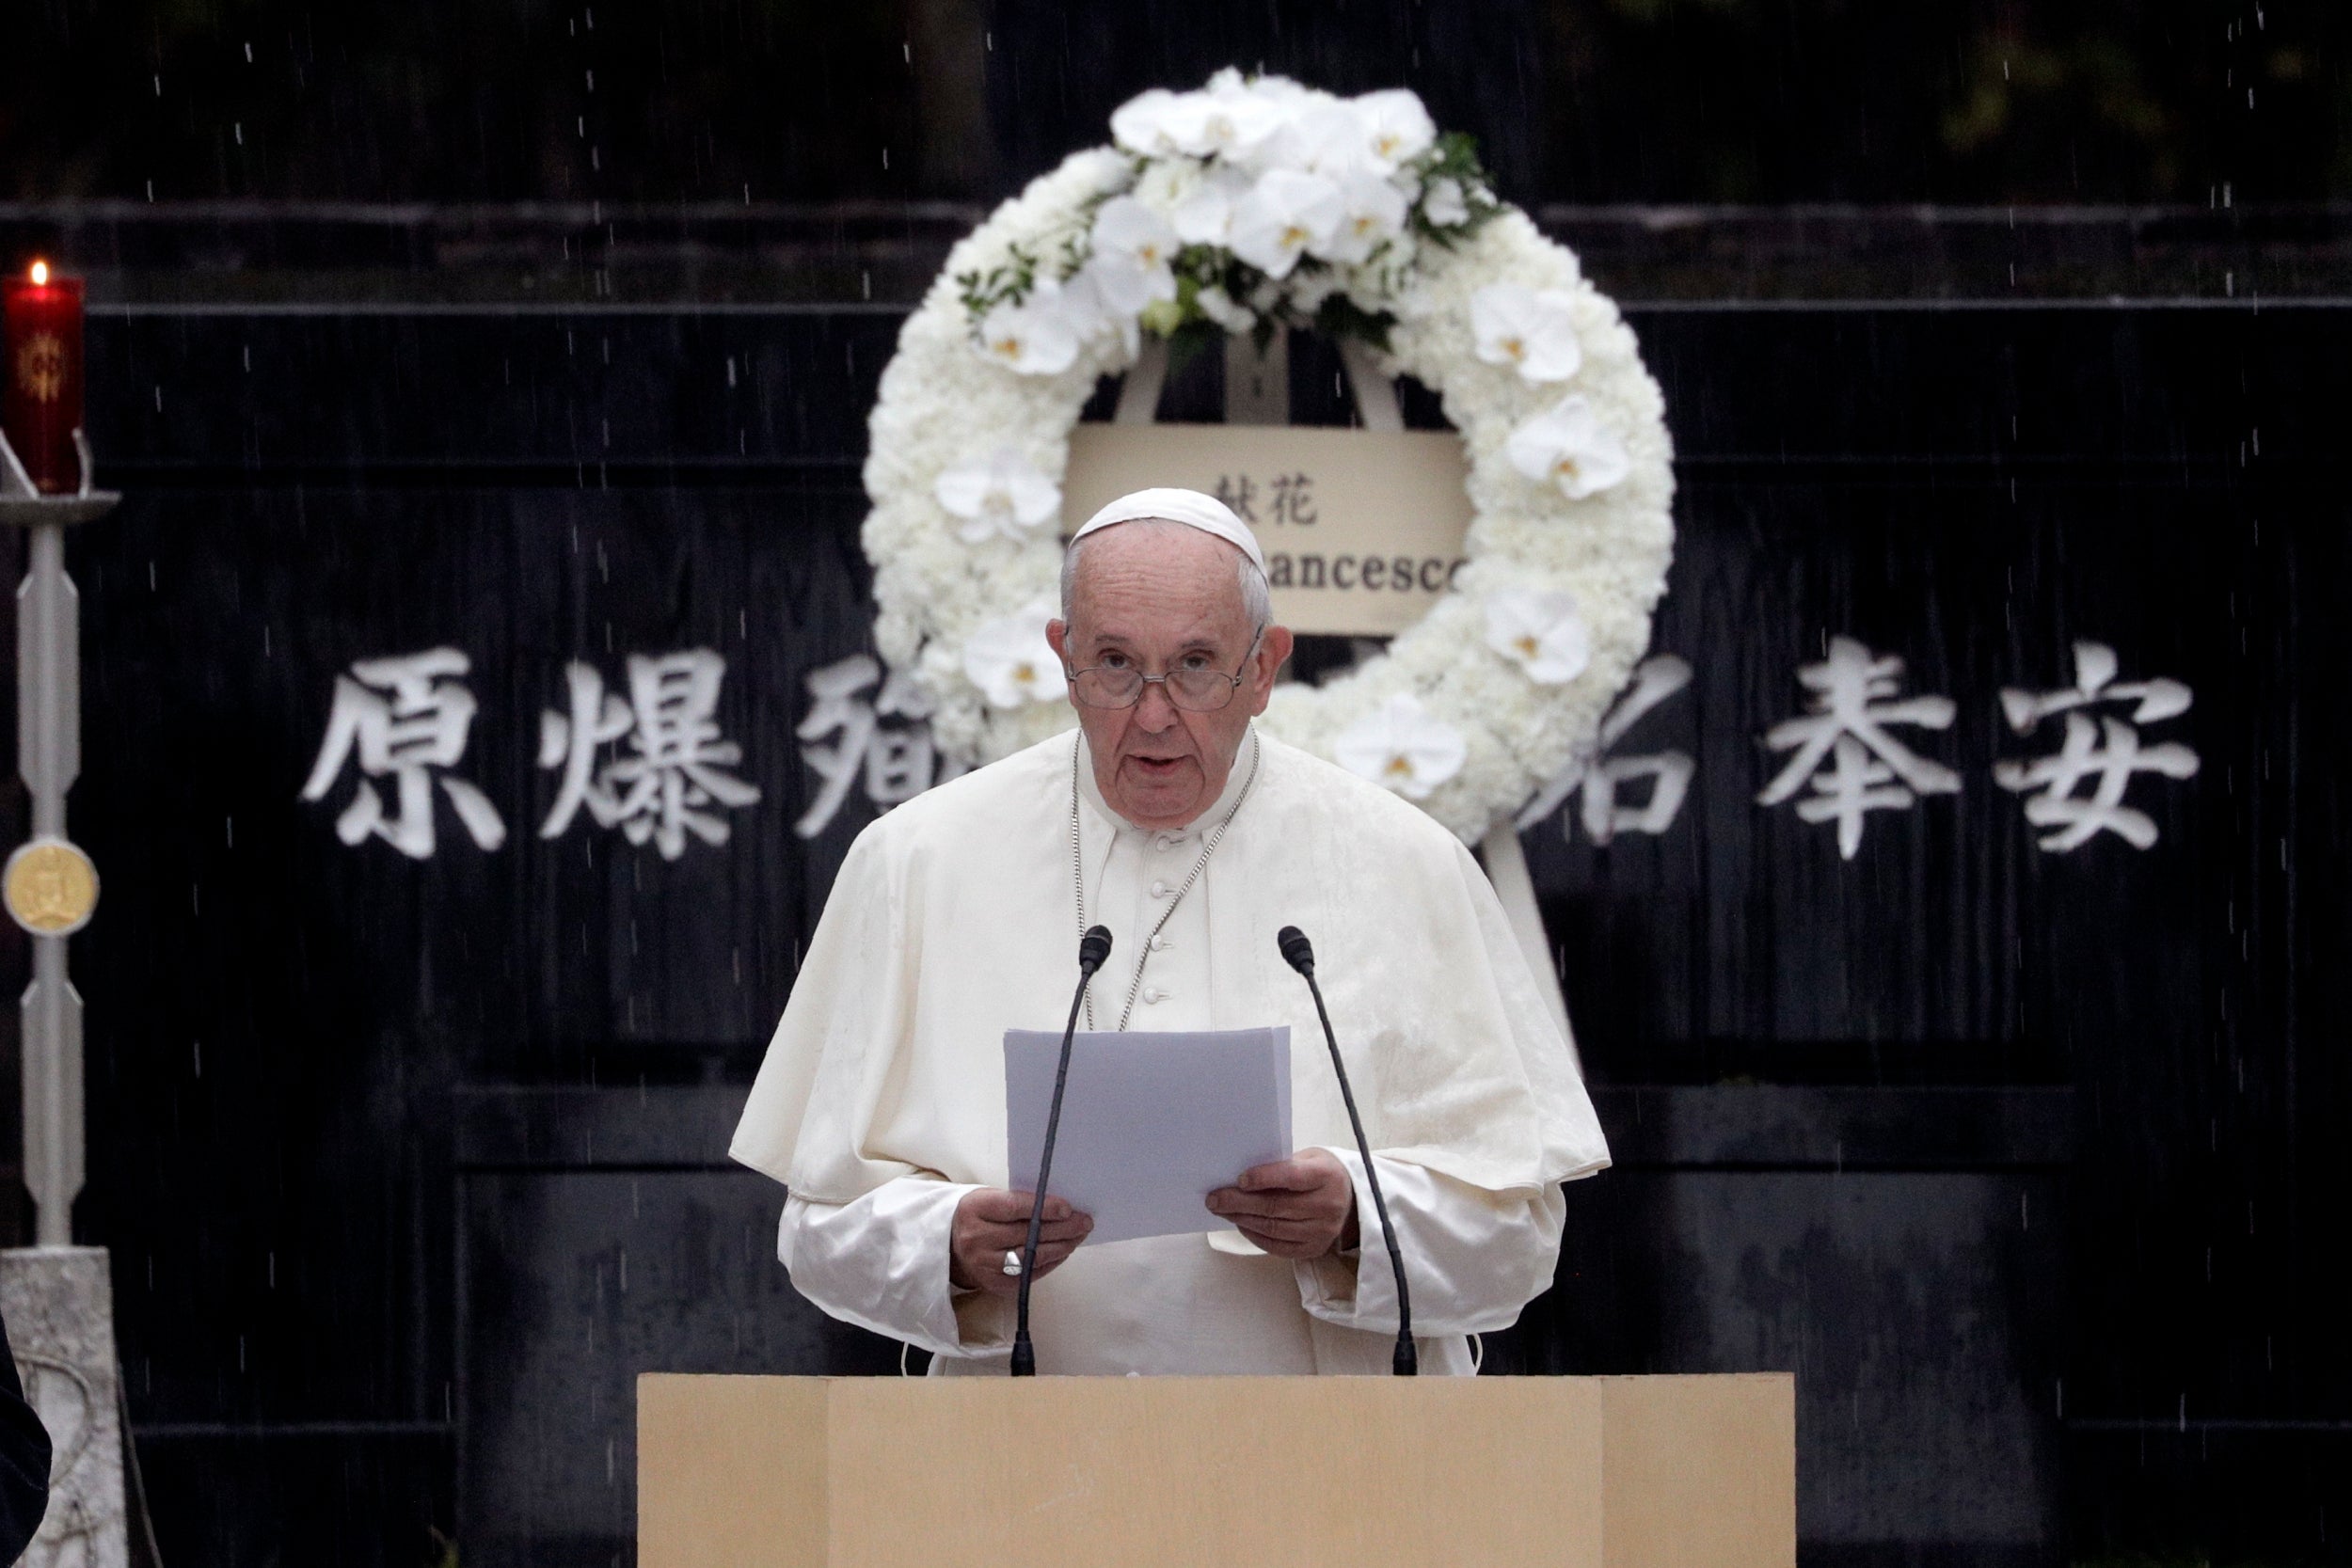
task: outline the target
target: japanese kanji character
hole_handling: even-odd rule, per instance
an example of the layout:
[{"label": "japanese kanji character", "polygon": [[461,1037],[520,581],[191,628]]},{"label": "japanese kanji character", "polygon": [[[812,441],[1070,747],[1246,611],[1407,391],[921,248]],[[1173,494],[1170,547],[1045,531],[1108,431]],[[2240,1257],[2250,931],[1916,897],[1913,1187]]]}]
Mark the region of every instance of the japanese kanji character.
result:
[{"label": "japanese kanji character", "polygon": [[[861,653],[814,671],[804,681],[813,704],[797,729],[803,760],[822,780],[817,798],[794,826],[802,838],[815,838],[831,824],[862,774],[866,799],[884,809],[911,799],[934,784],[965,771],[961,765],[937,755],[927,722],[931,707],[928,697],[908,671],[894,672],[883,681],[878,661]],[[865,693],[882,680],[881,691],[868,702]],[[884,726],[884,718],[901,719],[907,723]]]},{"label": "japanese kanji character", "polygon": [[1272,493],[1271,510],[1275,522],[1311,526],[1318,521],[1318,507],[1312,491],[1313,478],[1302,472],[1276,477],[1269,487]]},{"label": "japanese kanji character", "polygon": [[[2058,752],[2032,760],[2006,759],[1995,763],[1993,775],[1999,787],[2026,796],[2023,814],[2032,826],[2058,830],[2037,840],[2042,849],[2062,853],[2075,848],[2102,832],[2112,832],[2138,849],[2150,848],[2160,836],[2153,817],[2122,803],[2133,775],[2145,771],[2182,781],[2197,774],[2201,761],[2194,750],[2174,741],[2144,747],[2137,726],[2173,718],[2188,710],[2194,695],[2185,684],[2161,677],[2137,683],[2114,683],[2119,662],[2112,647],[2082,641],[2074,643],[2075,685],[2042,693],[2005,687],[1999,696],[2004,713],[2013,732],[2026,736],[2046,718],[2062,715],[2066,723]],[[2098,703],[2135,702],[2131,721],[2074,711]],[[2074,793],[2088,781],[2088,796]]]},{"label": "japanese kanji character", "polygon": [[[728,820],[707,807],[743,807],[760,800],[759,789],[726,771],[741,763],[741,746],[722,738],[716,710],[726,661],[707,647],[657,657],[629,656],[628,699],[607,692],[599,671],[578,661],[568,666],[569,713],[542,712],[539,766],[564,770],[556,801],[539,832],[544,839],[563,834],[583,804],[600,827],[618,827],[633,846],[651,841],[664,859],[678,859],[690,832],[710,846],[723,846],[731,835]],[[612,745],[617,752],[598,766],[598,750]]]},{"label": "japanese kanji character", "polygon": [[[1693,676],[1689,662],[1674,655],[1660,655],[1636,667],[1629,688],[1614,704],[1599,726],[1592,757],[1575,758],[1518,816],[1516,824],[1522,832],[1549,816],[1571,793],[1581,792],[1580,815],[1592,842],[1605,847],[1621,831],[1661,835],[1677,819],[1695,772],[1695,760],[1678,749],[1625,757],[1612,755],[1612,749],[1641,719],[1687,687]],[[1628,784],[1645,778],[1653,782],[1647,801],[1635,807],[1620,804],[1621,792]],[[1563,818],[1563,835],[1572,835],[1571,820]]]},{"label": "japanese kanji character", "polygon": [[1254,524],[1258,521],[1253,509],[1253,500],[1258,487],[1247,474],[1236,476],[1219,475],[1215,496],[1245,522]]},{"label": "japanese kanji character", "polygon": [[1826,659],[1799,669],[1799,681],[1814,692],[1805,715],[1775,724],[1763,738],[1770,749],[1796,753],[1757,797],[1758,804],[1772,806],[1788,800],[1809,783],[1814,793],[1797,804],[1799,817],[1808,822],[1836,821],[1840,857],[1851,860],[1859,849],[1867,812],[1910,808],[1920,795],[1959,793],[1961,776],[1947,766],[1916,755],[1888,732],[1890,726],[1914,725],[1937,731],[1950,727],[1957,708],[1947,696],[1922,696],[1894,701],[1905,665],[1898,656],[1877,656],[1862,642],[1843,636],[1832,639]]},{"label": "japanese kanji character", "polygon": [[[458,649],[440,647],[415,654],[359,660],[337,679],[326,736],[300,799],[323,800],[356,754],[360,776],[354,798],[336,820],[337,836],[352,847],[373,833],[413,859],[430,859],[437,847],[432,785],[439,783],[460,822],[478,847],[488,852],[501,847],[507,831],[500,815],[481,790],[469,781],[440,773],[462,759],[478,703],[463,681],[470,662]],[[375,780],[393,782],[397,809],[388,816]]]}]

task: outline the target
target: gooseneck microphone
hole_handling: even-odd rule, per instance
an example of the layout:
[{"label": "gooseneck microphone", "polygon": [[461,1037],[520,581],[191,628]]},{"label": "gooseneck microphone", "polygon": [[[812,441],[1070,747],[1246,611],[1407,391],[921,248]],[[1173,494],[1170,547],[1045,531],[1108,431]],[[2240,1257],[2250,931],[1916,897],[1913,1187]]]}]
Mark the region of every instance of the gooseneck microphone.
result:
[{"label": "gooseneck microphone", "polygon": [[1408,1285],[1399,1247],[1386,1209],[1377,1173],[1325,1003],[1315,977],[1315,961],[1310,941],[1296,927],[1284,927],[1278,933],[1278,945],[1285,961],[1307,980],[1312,994],[1371,1192],[1394,1279],[1399,1309],[1399,1327],[1392,1360],[1393,1376],[1415,1376],[1418,1370],[1417,1349],[1412,1335]]},{"label": "gooseneck microphone", "polygon": [[1035,1274],[1043,1212],[1076,1024],[1089,984],[1112,949],[1112,935],[1106,927],[1098,924],[1083,933],[1079,952],[1080,976],[1061,1043],[1029,1218],[1017,1291],[1017,1323],[1010,1361],[1010,1376],[1034,1376],[1036,1371],[1034,1351],[1029,1333],[1030,1289]]}]

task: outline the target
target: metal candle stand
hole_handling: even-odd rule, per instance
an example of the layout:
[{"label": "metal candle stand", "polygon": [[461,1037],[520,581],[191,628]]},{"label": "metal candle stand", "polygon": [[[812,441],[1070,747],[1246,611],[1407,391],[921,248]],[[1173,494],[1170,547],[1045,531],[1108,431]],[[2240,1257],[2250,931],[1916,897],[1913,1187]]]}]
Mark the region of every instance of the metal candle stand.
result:
[{"label": "metal candle stand", "polygon": [[107,515],[122,498],[90,488],[91,458],[86,436],[76,429],[74,440],[82,469],[81,490],[71,496],[43,496],[36,489],[4,435],[0,434],[0,523],[24,529],[29,537],[29,568],[18,594],[19,766],[31,799],[31,837],[12,854],[0,882],[9,912],[34,940],[33,979],[23,999],[24,1180],[36,1206],[36,1243],[45,1248],[72,1243],[72,1205],[84,1181],[82,1008],[68,974],[67,941],[90,917],[97,883],[87,856],[66,837],[65,800],[80,768],[78,594],[64,567],[64,528]]},{"label": "metal candle stand", "polygon": [[90,859],[66,836],[65,800],[80,761],[78,594],[64,566],[64,529],[106,515],[122,498],[91,488],[92,457],[84,433],[72,433],[82,481],[75,495],[42,495],[0,433],[0,523],[27,531],[29,566],[18,594],[19,768],[31,798],[31,833],[0,871],[0,899],[33,942],[33,978],[22,1000],[24,1180],[35,1204],[35,1246],[0,1252],[0,1307],[25,1391],[49,1431],[53,1447],[51,1502],[40,1528],[22,1560],[29,1566],[85,1561],[92,1568],[120,1568],[128,1562],[121,1411],[107,1252],[72,1244],[72,1208],[86,1178],[82,1003],[70,979],[67,943],[94,910],[99,885]]}]

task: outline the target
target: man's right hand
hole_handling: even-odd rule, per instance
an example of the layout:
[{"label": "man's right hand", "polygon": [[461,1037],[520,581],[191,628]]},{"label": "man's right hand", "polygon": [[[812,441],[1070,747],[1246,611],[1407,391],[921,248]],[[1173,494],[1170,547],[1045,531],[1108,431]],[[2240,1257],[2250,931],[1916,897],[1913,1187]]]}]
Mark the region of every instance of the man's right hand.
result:
[{"label": "man's right hand", "polygon": [[[1007,1297],[1017,1293],[1020,1276],[1003,1272],[1006,1252],[1017,1253],[1025,1245],[1032,1196],[1026,1193],[983,1188],[969,1192],[957,1205],[951,1231],[950,1281],[955,1286]],[[1066,1200],[1049,1195],[1044,1203],[1036,1273],[1041,1278],[1065,1260],[1092,1229],[1091,1216],[1073,1211]]]}]

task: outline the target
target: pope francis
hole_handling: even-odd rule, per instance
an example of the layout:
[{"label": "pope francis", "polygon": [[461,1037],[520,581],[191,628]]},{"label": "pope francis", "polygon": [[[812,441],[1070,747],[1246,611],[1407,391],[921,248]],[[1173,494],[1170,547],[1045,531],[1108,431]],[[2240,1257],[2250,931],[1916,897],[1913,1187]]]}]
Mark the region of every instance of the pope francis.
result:
[{"label": "pope francis", "polygon": [[[778,1252],[798,1291],[834,1316],[932,1351],[934,1375],[1004,1373],[1030,1197],[1008,1190],[1002,1035],[1009,1028],[1058,1029],[1074,982],[1077,933],[1101,922],[1116,942],[1089,1003],[1096,1029],[1166,1030],[1290,1025],[1295,1041],[1321,1042],[1311,999],[1274,941],[1285,924],[1308,932],[1407,1272],[1422,1370],[1471,1371],[1468,1335],[1506,1326],[1551,1279],[1565,1212],[1560,1182],[1602,1169],[1608,1154],[1574,1062],[1486,878],[1458,840],[1403,800],[1257,730],[1293,637],[1272,622],[1263,557],[1251,533],[1224,505],[1193,491],[1151,489],[1112,503],[1076,532],[1063,564],[1062,618],[1049,626],[1080,726],[925,793],[869,825],[848,853],[734,1139],[732,1156],[787,1186]],[[1242,1172],[1206,1197],[1202,1232],[1089,1246],[1089,1217],[1049,1196],[1031,1306],[1039,1370],[1048,1373],[1385,1373],[1397,1330],[1396,1300],[1360,1159],[1324,1050],[1293,1050],[1295,1155]]]}]

